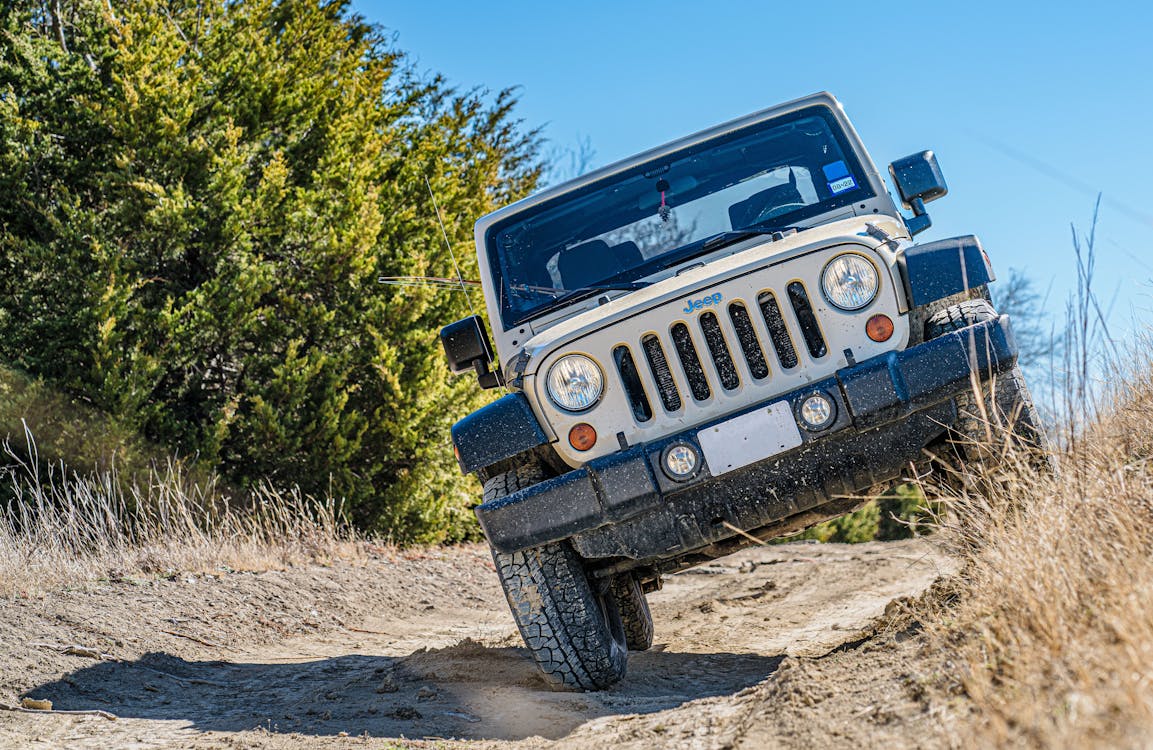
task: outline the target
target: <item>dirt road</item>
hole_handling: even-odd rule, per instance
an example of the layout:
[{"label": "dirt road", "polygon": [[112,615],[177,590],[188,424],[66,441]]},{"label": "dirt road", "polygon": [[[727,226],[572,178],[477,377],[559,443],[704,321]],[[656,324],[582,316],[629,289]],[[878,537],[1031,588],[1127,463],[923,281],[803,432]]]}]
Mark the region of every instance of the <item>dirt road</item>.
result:
[{"label": "dirt road", "polygon": [[[896,716],[915,722],[925,709],[902,688],[903,638],[876,633],[878,621],[892,600],[920,593],[949,565],[929,542],[915,541],[848,546],[803,544],[758,548],[667,579],[665,589],[650,596],[658,644],[649,652],[631,654],[628,678],[615,688],[595,695],[548,691],[520,643],[484,549],[467,547],[420,555],[382,557],[357,564],[253,574],[231,573],[106,582],[92,589],[5,602],[0,613],[0,701],[11,704],[26,696],[52,700],[56,709],[101,709],[120,718],[0,712],[0,744],[23,747],[389,747],[413,745],[486,747],[591,746],[750,747],[799,745],[842,736],[863,720],[882,728]],[[69,645],[89,646],[107,655],[101,660],[62,652]],[[840,729],[831,717],[853,715]],[[882,702],[890,715],[874,720]]]}]

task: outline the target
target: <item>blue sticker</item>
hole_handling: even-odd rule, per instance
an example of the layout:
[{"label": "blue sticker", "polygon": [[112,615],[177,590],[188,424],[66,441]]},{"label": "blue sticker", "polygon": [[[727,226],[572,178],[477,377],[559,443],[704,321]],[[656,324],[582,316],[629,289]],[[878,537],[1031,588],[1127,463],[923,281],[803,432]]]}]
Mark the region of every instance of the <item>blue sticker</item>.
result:
[{"label": "blue sticker", "polygon": [[844,161],[840,160],[824,166],[823,170],[825,177],[828,182],[836,182],[851,174]]},{"label": "blue sticker", "polygon": [[835,181],[828,182],[828,187],[832,194],[835,195],[857,187],[857,184],[852,176],[847,176],[843,178]]}]

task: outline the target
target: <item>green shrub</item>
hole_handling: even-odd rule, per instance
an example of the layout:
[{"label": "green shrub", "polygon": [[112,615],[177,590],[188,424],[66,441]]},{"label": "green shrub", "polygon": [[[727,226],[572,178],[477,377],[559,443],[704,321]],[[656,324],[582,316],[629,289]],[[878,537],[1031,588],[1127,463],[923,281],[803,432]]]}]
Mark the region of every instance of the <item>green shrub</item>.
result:
[{"label": "green shrub", "polygon": [[884,541],[908,538],[930,532],[931,505],[917,484],[906,483],[894,487],[879,498],[868,503],[858,510],[835,519],[815,526],[796,536],[787,539],[814,539],[822,542],[857,543],[877,540]]},{"label": "green shrub", "polygon": [[143,0],[131,3],[15,1],[0,8],[0,357],[109,413],[117,424],[198,460],[247,487],[264,480],[314,495],[343,497],[360,527],[403,541],[442,541],[476,533],[467,507],[477,488],[459,476],[448,442],[449,425],[484,399],[472,382],[448,378],[437,339],[437,329],[467,313],[465,295],[418,288],[392,293],[375,282],[380,275],[453,274],[425,183],[432,183],[465,276],[476,275],[470,228],[474,218],[531,190],[539,175],[536,136],[513,120],[513,97],[455,92],[439,78],[421,78],[381,32],[350,15],[344,0]]}]

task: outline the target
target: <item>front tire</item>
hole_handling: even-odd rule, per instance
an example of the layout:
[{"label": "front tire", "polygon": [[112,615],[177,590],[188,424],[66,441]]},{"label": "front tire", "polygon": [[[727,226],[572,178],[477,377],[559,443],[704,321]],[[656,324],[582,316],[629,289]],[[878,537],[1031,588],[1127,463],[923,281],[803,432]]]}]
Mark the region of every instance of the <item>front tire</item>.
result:
[{"label": "front tire", "polygon": [[[1010,444],[1042,454],[1047,446],[1042,425],[1020,368],[1015,367],[955,397],[958,417],[953,429],[956,434],[955,445],[962,458],[992,466],[1003,458]],[[930,340],[944,334],[997,318],[997,313],[987,300],[978,299],[961,303],[936,313],[926,322],[925,339]]]},{"label": "front tire", "polygon": [[[595,589],[582,560],[568,542],[558,542],[511,553],[493,552],[493,557],[509,606],[525,643],[546,679],[555,690],[598,690],[606,688],[622,679],[626,673],[628,647],[617,596],[613,594],[608,582]],[[537,467],[523,467],[494,477],[485,484],[485,502],[504,496],[542,480],[543,472]]]},{"label": "front tire", "polygon": [[626,637],[614,597],[594,592],[579,557],[567,543],[554,543],[509,554],[494,552],[494,558],[509,605],[525,643],[550,685],[557,689],[580,690],[602,690],[624,678],[627,662]]}]

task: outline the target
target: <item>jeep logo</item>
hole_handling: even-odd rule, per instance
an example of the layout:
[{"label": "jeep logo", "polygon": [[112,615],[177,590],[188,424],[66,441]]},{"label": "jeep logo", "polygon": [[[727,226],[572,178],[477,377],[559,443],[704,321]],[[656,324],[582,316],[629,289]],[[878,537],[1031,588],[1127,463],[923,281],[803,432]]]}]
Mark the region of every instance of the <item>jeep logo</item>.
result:
[{"label": "jeep logo", "polygon": [[704,307],[712,306],[716,306],[720,304],[723,298],[722,293],[716,293],[699,299],[691,299],[686,300],[686,306],[683,311],[686,314],[691,313]]}]

